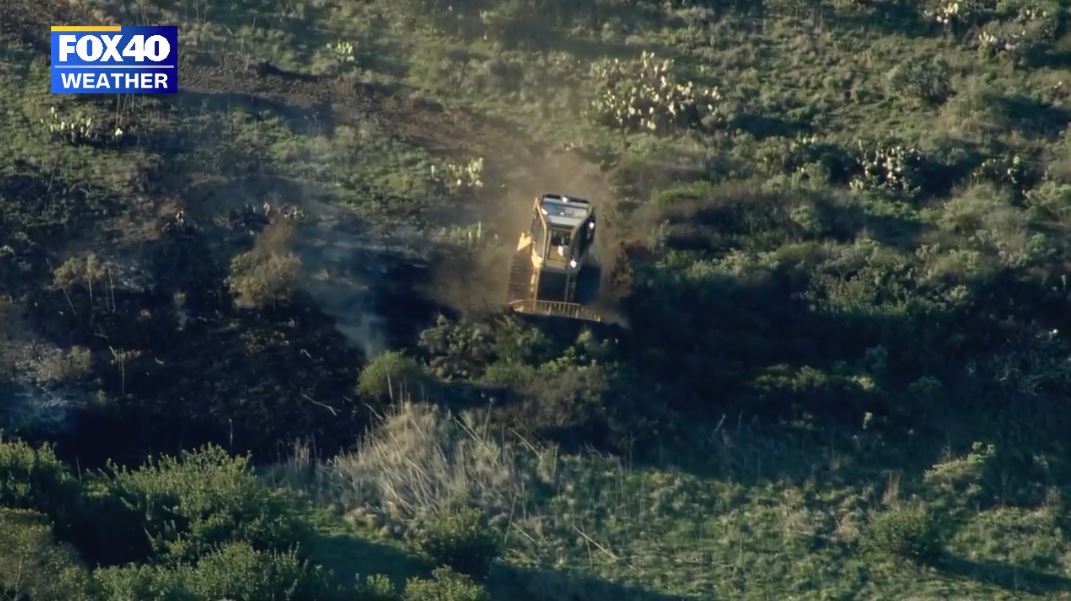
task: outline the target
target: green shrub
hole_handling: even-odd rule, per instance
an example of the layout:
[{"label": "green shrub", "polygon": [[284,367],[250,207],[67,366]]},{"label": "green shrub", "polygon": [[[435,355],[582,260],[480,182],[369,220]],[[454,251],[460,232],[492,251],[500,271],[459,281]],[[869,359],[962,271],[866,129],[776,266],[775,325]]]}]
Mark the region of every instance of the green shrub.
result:
[{"label": "green shrub", "polygon": [[894,68],[888,75],[889,84],[892,91],[902,96],[925,103],[934,104],[941,104],[951,93],[951,69],[947,62],[940,58],[929,61],[910,60]]},{"label": "green shrub", "polygon": [[829,373],[807,366],[796,369],[783,365],[766,368],[751,382],[757,402],[765,410],[774,413],[792,409],[820,414],[850,415],[854,418],[874,395],[875,384],[872,378],[864,374],[849,374]]},{"label": "green shrub", "polygon": [[1061,142],[1053,149],[1053,154],[1049,163],[1045,171],[1045,177],[1050,180],[1058,183],[1071,185],[1071,127],[1064,131]]},{"label": "green shrub", "polygon": [[420,387],[426,383],[426,373],[417,361],[398,351],[389,351],[380,355],[364,366],[358,378],[357,393],[363,397],[381,399],[392,397],[401,397],[408,393],[411,397],[414,391],[420,393]]},{"label": "green shrub", "polygon": [[494,386],[500,386],[520,388],[532,384],[539,372],[534,366],[513,362],[499,361],[488,366],[480,382]]},{"label": "green shrub", "polygon": [[971,174],[972,178],[976,181],[993,183],[998,185],[1007,186],[1020,191],[1029,185],[1035,180],[1037,175],[1028,162],[1018,155],[1000,155],[987,158],[980,163]]},{"label": "green shrub", "polygon": [[1012,209],[1012,199],[1006,191],[989,184],[977,184],[964,189],[943,204],[938,210],[935,221],[939,228],[945,231],[965,236],[969,236],[984,228],[987,217],[995,213]]},{"label": "green shrub", "polygon": [[485,38],[495,41],[507,48],[533,47],[538,40],[540,21],[546,14],[542,7],[524,0],[497,0],[489,9],[480,11],[480,20],[483,27]]},{"label": "green shrub", "polygon": [[372,575],[367,578],[366,581],[358,586],[357,597],[358,601],[402,601],[402,596],[398,593],[394,584],[386,575]]},{"label": "green shrub", "polygon": [[1020,267],[1041,262],[1052,256],[1057,250],[1053,239],[1031,227],[1029,212],[1012,205],[1010,194],[993,186],[984,184],[972,186],[948,201],[942,206],[936,220],[939,227],[946,231],[958,234],[964,238],[964,245],[996,258],[1006,266]]},{"label": "green shrub", "polygon": [[177,572],[162,566],[156,566],[131,564],[123,567],[105,567],[94,572],[94,579],[101,601],[198,601],[194,595],[185,589]]},{"label": "green shrub", "polygon": [[959,136],[965,136],[969,139],[985,141],[1004,134],[1012,127],[1013,121],[1004,98],[1003,90],[983,78],[972,78],[957,86],[957,93],[942,107],[939,123],[947,133]]},{"label": "green shrub", "polygon": [[314,575],[309,574],[304,563],[299,559],[294,551],[275,553],[256,551],[246,543],[231,543],[200,559],[195,566],[182,569],[181,574],[186,588],[200,599],[227,599],[235,601],[281,601],[293,599],[295,592],[309,589]]},{"label": "green shrub", "polygon": [[56,543],[47,517],[32,510],[0,508],[0,594],[3,598],[22,599],[37,601],[76,601],[87,598],[89,573],[81,564],[75,552],[67,546]]},{"label": "green shrub", "polygon": [[1027,64],[1044,55],[1057,35],[1060,27],[1060,7],[1054,5],[1046,6],[1033,2],[1014,3],[1006,3],[1014,8],[1001,19],[987,23],[977,34],[976,42],[980,53],[984,58],[1006,57],[1017,64]]},{"label": "green shrub", "polygon": [[37,510],[47,515],[60,530],[65,530],[76,516],[81,495],[80,485],[69,473],[49,447],[35,449],[20,441],[0,441],[0,506]]},{"label": "green shrub", "polygon": [[839,145],[820,139],[815,136],[803,136],[791,139],[771,137],[758,143],[750,160],[758,160],[769,174],[783,174],[809,177],[817,172],[823,175],[819,179],[820,183],[839,182],[845,180],[854,163],[851,156]]},{"label": "green shrub", "polygon": [[421,551],[435,564],[448,566],[460,573],[479,578],[486,576],[492,563],[500,553],[499,534],[487,524],[482,515],[474,510],[463,510],[456,513],[433,516],[417,534],[417,544]]},{"label": "green shrub", "polygon": [[719,188],[712,183],[707,181],[702,180],[685,184],[679,184],[657,192],[654,199],[656,204],[661,207],[666,207],[681,201],[702,201],[719,196]]},{"label": "green shrub", "polygon": [[951,498],[975,501],[982,495],[996,496],[997,492],[991,484],[997,460],[997,451],[994,445],[974,442],[969,452],[962,456],[949,456],[934,465],[924,473],[924,482],[937,493],[947,495]]},{"label": "green shrub", "polygon": [[874,551],[918,562],[931,562],[941,554],[943,542],[941,530],[937,521],[927,506],[921,503],[898,505],[872,516],[866,535],[866,546]]},{"label": "green shrub", "polygon": [[184,452],[179,458],[165,457],[134,470],[112,466],[113,476],[105,483],[106,493],[124,506],[129,514],[129,529],[147,539],[154,556],[192,560],[230,541],[244,541],[259,550],[283,550],[292,548],[304,539],[307,527],[290,499],[264,485],[251,470],[248,457],[233,457],[219,447],[209,446],[196,451]]},{"label": "green shrub", "polygon": [[1071,216],[1071,185],[1049,181],[1047,181],[1032,189],[1025,194],[1024,202],[1031,210],[1032,215],[1036,218],[1060,222],[1066,222]]},{"label": "green shrub", "polygon": [[319,599],[322,586],[318,570],[312,570],[293,552],[274,553],[258,551],[244,543],[230,543],[192,563],[153,565],[130,564],[120,567],[103,568],[95,572],[94,576],[103,601],[187,601],[225,599],[232,601],[283,601]]},{"label": "green shrub", "polygon": [[541,330],[514,319],[504,319],[489,321],[464,319],[454,322],[440,315],[434,327],[425,330],[420,334],[419,347],[429,358],[429,368],[435,376],[448,381],[458,379],[478,379],[488,367],[495,362],[534,364],[549,359],[553,348],[549,337]]},{"label": "green shrub", "polygon": [[416,578],[408,580],[404,594],[404,601],[490,601],[491,597],[483,588],[470,579],[447,568],[440,568],[434,571],[432,579],[422,579]]}]

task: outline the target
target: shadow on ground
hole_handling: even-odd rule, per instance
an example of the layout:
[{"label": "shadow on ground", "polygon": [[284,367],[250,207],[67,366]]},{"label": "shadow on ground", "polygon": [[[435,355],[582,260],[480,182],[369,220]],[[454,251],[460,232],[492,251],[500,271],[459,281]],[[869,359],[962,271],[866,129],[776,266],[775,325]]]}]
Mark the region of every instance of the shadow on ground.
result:
[{"label": "shadow on ground", "polygon": [[[691,601],[692,598],[663,594],[565,571],[499,565],[494,568],[486,586],[494,599],[514,601]],[[341,584],[348,585],[372,575],[385,574],[401,590],[408,578],[429,576],[434,567],[418,556],[387,542],[367,540],[340,533],[319,534],[312,542],[311,557],[334,574]]]},{"label": "shadow on ground", "polygon": [[509,567],[501,567],[492,574],[492,579],[487,584],[487,588],[495,599],[509,599],[513,601],[690,601],[692,598],[664,594],[660,592],[610,582],[586,575],[557,570]]},{"label": "shadow on ground", "polygon": [[949,556],[942,559],[938,565],[939,569],[952,576],[991,584],[1015,593],[1046,594],[1066,594],[1071,591],[1071,579],[1033,569],[1003,564],[991,561],[972,560]]},{"label": "shadow on ground", "polygon": [[691,601],[692,597],[684,597],[647,590],[565,571],[505,566],[495,570],[487,587],[494,598],[515,601]]}]

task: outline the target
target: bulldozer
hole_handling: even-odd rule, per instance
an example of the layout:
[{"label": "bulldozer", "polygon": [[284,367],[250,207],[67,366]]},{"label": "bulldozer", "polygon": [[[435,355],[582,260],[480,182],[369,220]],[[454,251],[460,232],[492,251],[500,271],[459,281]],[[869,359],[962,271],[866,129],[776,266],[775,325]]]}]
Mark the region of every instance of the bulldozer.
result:
[{"label": "bulldozer", "polygon": [[512,259],[506,305],[514,311],[525,314],[602,322],[601,315],[593,307],[600,285],[600,269],[594,256],[596,225],[595,213],[590,202],[585,199],[556,194],[544,194],[535,198],[530,225],[526,231],[522,231]]}]

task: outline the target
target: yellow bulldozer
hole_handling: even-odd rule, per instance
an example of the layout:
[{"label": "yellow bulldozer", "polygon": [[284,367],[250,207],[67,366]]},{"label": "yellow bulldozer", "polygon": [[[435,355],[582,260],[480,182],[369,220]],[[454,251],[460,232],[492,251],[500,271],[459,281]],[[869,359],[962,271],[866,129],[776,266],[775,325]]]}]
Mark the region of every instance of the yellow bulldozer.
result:
[{"label": "yellow bulldozer", "polygon": [[594,257],[596,222],[593,207],[588,200],[556,194],[545,194],[535,198],[529,229],[521,233],[512,261],[507,298],[508,307],[519,313],[594,321],[603,320],[594,306],[600,286],[600,269]]}]

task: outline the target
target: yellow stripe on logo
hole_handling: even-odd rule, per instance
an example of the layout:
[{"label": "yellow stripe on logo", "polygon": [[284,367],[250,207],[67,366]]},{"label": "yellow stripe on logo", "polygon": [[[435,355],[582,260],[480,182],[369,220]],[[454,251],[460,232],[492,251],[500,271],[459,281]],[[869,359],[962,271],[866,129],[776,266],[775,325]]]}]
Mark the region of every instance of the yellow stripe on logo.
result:
[{"label": "yellow stripe on logo", "polygon": [[54,32],[121,32],[121,25],[107,25],[105,26],[51,26],[51,31]]}]

